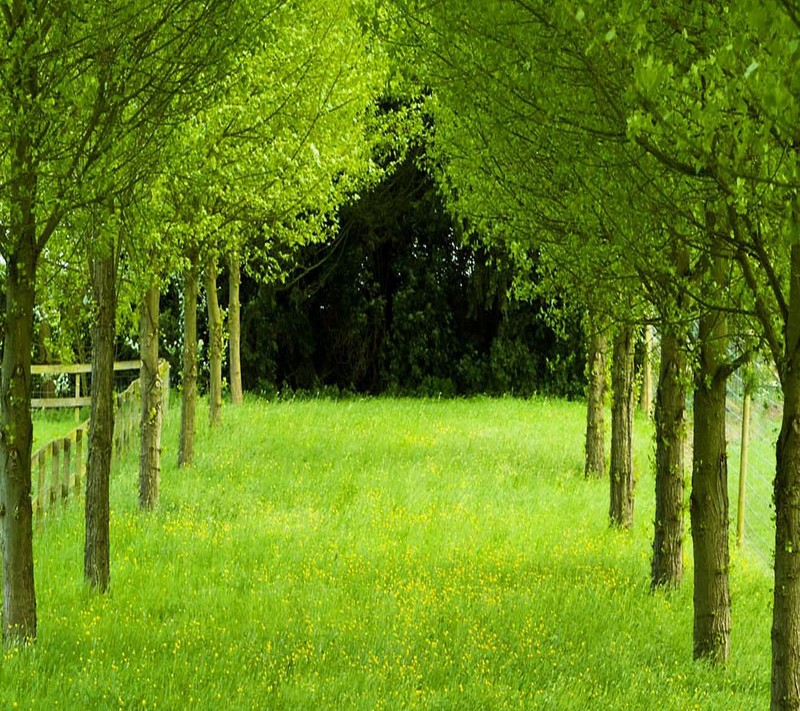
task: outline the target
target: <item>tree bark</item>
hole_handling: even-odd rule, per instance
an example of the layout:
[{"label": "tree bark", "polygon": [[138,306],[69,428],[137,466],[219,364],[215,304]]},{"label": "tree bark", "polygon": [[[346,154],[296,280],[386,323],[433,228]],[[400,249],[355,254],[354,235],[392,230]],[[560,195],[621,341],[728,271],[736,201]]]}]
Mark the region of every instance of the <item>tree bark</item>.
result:
[{"label": "tree bark", "polygon": [[240,288],[241,280],[241,269],[238,255],[231,254],[229,258],[229,305],[228,310],[230,390],[232,405],[240,405],[243,401],[241,354]]},{"label": "tree bark", "polygon": [[7,261],[6,292],[6,317],[2,372],[0,421],[2,428],[0,435],[0,465],[3,469],[0,484],[0,513],[2,536],[2,634],[5,641],[14,643],[31,641],[36,637],[37,621],[32,538],[31,472],[32,424],[30,407],[31,391],[31,356],[33,340],[33,318],[35,295],[36,252],[34,246],[32,214],[28,212],[32,224],[21,226],[19,245]]},{"label": "tree bark", "polygon": [[728,527],[729,505],[728,501],[726,435],[725,427],[727,378],[727,321],[724,312],[712,311],[700,317],[699,328],[700,360],[695,379],[694,402],[694,431],[692,488],[690,510],[694,560],[694,657],[707,659],[714,663],[726,662],[729,654],[730,613]]},{"label": "tree bark", "polygon": [[633,461],[632,453],[633,437],[633,419],[635,403],[634,380],[634,348],[633,329],[626,325],[619,328],[614,340],[612,372],[612,387],[613,393],[611,459],[610,464],[610,504],[609,513],[611,526],[630,529],[633,521],[634,496]]},{"label": "tree bark", "polygon": [[661,362],[655,409],[656,467],[655,480],[655,517],[651,581],[652,590],[661,587],[670,588],[679,587],[683,577],[683,523],[686,428],[685,399],[686,358],[682,339],[667,325],[661,337]]},{"label": "tree bark", "polygon": [[211,428],[221,425],[222,415],[222,359],[223,337],[222,333],[223,323],[217,295],[217,267],[216,258],[212,257],[207,264],[205,272],[206,280],[206,290],[208,313],[209,345],[209,415]]},{"label": "tree bark", "polygon": [[198,253],[194,251],[190,256],[190,265],[184,276],[184,312],[183,335],[183,363],[181,405],[181,422],[178,463],[182,467],[191,465],[194,457],[195,422],[197,390],[197,305],[199,285]]},{"label": "tree bark", "polygon": [[602,478],[605,474],[605,409],[606,371],[605,357],[607,346],[607,341],[605,333],[599,332],[591,336],[587,362],[587,418],[585,448],[585,477]]},{"label": "tree bark", "polygon": [[84,576],[87,583],[101,592],[108,590],[110,579],[109,489],[114,427],[114,374],[116,291],[116,259],[112,249],[108,254],[99,253],[91,258],[91,277],[95,314],[92,338],[93,349],[92,364],[92,398],[86,483],[85,516]]},{"label": "tree bark", "polygon": [[153,510],[158,502],[161,466],[162,390],[162,382],[159,371],[159,286],[149,287],[144,297],[141,305],[140,336],[141,367],[140,374],[141,398],[139,484],[139,505],[142,510]]},{"label": "tree bark", "polygon": [[789,304],[785,335],[785,355],[781,376],[784,404],[782,424],[776,448],[776,475],[774,485],[776,520],[772,637],[772,668],[771,707],[774,711],[800,708],[800,245],[794,243],[791,248]]}]

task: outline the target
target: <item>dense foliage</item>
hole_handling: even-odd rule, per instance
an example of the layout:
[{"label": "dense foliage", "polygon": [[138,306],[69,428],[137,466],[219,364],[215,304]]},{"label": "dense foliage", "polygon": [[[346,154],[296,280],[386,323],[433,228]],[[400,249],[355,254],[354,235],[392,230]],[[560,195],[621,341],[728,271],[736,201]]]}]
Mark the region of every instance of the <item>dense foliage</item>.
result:
[{"label": "dense foliage", "polygon": [[[553,305],[533,300],[520,303],[509,296],[515,274],[502,255],[471,243],[445,209],[434,182],[418,165],[412,153],[391,175],[340,210],[338,234],[328,245],[309,244],[286,256],[288,277],[282,282],[245,276],[242,285],[242,358],[245,389],[270,395],[279,392],[309,391],[448,396],[482,393],[530,395],[537,392],[575,397],[582,393],[584,361],[580,322],[575,315],[554,316]],[[179,373],[180,302],[174,289],[165,299],[162,329],[168,355]],[[225,304],[228,294],[223,286],[220,296]],[[201,313],[201,333],[206,324]]]}]

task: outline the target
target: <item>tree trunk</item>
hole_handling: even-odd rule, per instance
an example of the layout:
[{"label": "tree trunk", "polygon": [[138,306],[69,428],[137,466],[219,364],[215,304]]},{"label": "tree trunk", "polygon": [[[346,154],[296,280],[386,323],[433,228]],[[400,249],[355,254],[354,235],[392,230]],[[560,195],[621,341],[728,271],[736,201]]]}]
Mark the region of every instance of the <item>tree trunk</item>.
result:
[{"label": "tree trunk", "polygon": [[729,580],[727,459],[725,422],[726,414],[726,395],[728,371],[726,366],[727,330],[726,315],[720,311],[713,311],[700,318],[699,330],[700,360],[695,380],[694,403],[694,431],[692,488],[690,509],[694,559],[694,657],[707,659],[714,663],[725,662],[729,656],[730,608]]},{"label": "tree trunk", "polygon": [[640,399],[640,406],[642,411],[649,417],[652,409],[653,391],[652,380],[653,382],[652,365],[652,346],[654,338],[654,329],[652,325],[646,324],[644,331],[644,341],[642,371],[642,383]]},{"label": "tree trunk", "polygon": [[6,317],[2,372],[0,421],[2,425],[0,436],[0,465],[3,469],[0,484],[0,517],[2,521],[2,636],[7,642],[26,642],[36,638],[37,624],[32,537],[31,474],[32,423],[30,407],[31,391],[31,358],[33,339],[33,317],[35,298],[36,254],[31,226],[31,234],[21,235],[19,248],[11,254],[6,266]]},{"label": "tree trunk", "polygon": [[180,467],[192,465],[194,454],[195,420],[197,389],[197,328],[198,272],[198,256],[195,252],[190,255],[190,265],[184,276],[183,370],[182,376],[181,421],[178,462]]},{"label": "tree trunk", "polygon": [[162,383],[159,371],[159,286],[151,286],[147,291],[142,302],[140,326],[140,340],[141,366],[140,375],[141,399],[139,485],[139,505],[142,510],[152,510],[158,502],[161,466]]},{"label": "tree trunk", "polygon": [[585,448],[585,476],[600,478],[605,475],[605,407],[606,373],[605,357],[607,346],[607,341],[605,333],[598,332],[591,336],[587,362],[588,379],[587,388],[587,418]]},{"label": "tree trunk", "polygon": [[622,528],[630,528],[633,522],[634,492],[632,445],[633,441],[633,419],[635,403],[634,380],[634,350],[633,329],[629,326],[621,326],[614,340],[612,372],[613,405],[612,410],[612,432],[610,474],[610,505],[609,512],[611,525]]},{"label": "tree trunk", "polygon": [[221,425],[222,407],[222,357],[223,337],[222,333],[223,323],[217,295],[217,269],[216,258],[211,258],[206,267],[206,291],[208,311],[209,345],[209,415],[211,428]]},{"label": "tree trunk", "polygon": [[229,258],[229,305],[228,310],[230,390],[232,405],[240,405],[243,401],[242,374],[240,346],[241,341],[240,302],[241,269],[238,255],[231,254]]},{"label": "tree trunk", "polygon": [[686,422],[685,409],[686,387],[686,361],[683,343],[667,325],[661,338],[661,362],[655,409],[656,466],[655,483],[655,518],[651,582],[651,588],[680,586],[683,575],[683,523]]},{"label": "tree trunk", "polygon": [[794,243],[791,248],[791,276],[788,314],[786,328],[785,357],[781,375],[784,404],[782,424],[776,448],[776,475],[774,485],[776,524],[774,571],[774,596],[772,630],[772,668],[771,707],[774,711],[800,708],[800,245]]},{"label": "tree trunk", "polygon": [[107,591],[110,579],[109,507],[109,486],[112,455],[114,423],[114,371],[116,291],[116,260],[112,250],[107,254],[96,254],[91,261],[91,277],[95,316],[92,337],[93,352],[92,361],[92,399],[89,438],[89,451],[86,477],[84,575],[86,582],[101,592]]}]

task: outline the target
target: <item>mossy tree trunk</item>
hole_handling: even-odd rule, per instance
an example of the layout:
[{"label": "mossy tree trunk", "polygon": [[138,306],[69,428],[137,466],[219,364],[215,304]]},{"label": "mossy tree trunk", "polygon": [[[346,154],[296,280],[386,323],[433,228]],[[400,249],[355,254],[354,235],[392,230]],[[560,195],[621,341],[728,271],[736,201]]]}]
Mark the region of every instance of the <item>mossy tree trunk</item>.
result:
[{"label": "mossy tree trunk", "polygon": [[240,301],[241,267],[238,255],[232,253],[229,258],[229,301],[228,312],[230,388],[231,404],[240,405],[243,401],[241,354],[241,308]]},{"label": "mossy tree trunk", "polygon": [[623,528],[630,528],[633,522],[634,498],[633,458],[632,454],[633,436],[633,419],[635,403],[634,378],[634,347],[633,328],[628,325],[623,325],[618,328],[614,341],[612,372],[612,384],[613,396],[610,473],[610,502],[609,513],[611,526]]},{"label": "mossy tree trunk", "polygon": [[208,262],[205,271],[206,291],[208,314],[209,344],[209,416],[211,428],[218,427],[222,420],[222,370],[223,326],[222,315],[218,300],[217,287],[217,266],[216,257],[211,257]]},{"label": "mossy tree trunk", "polygon": [[727,317],[723,311],[713,310],[699,318],[700,358],[695,376],[693,466],[690,512],[694,559],[694,632],[693,647],[694,657],[707,659],[714,664],[728,660],[731,618],[728,570],[729,566],[729,508],[727,483],[726,416],[726,395],[729,370],[727,355]]},{"label": "mossy tree trunk", "polygon": [[771,709],[784,711],[800,708],[800,246],[796,243],[791,247],[789,303],[786,320],[783,368],[780,375],[784,399],[783,418],[776,449],[776,475],[774,485],[776,520],[772,636],[772,670]]},{"label": "mossy tree trunk", "polygon": [[194,250],[189,256],[189,265],[184,274],[183,358],[182,386],[181,395],[181,426],[180,430],[178,462],[180,467],[189,466],[193,462],[195,433],[197,386],[197,308],[199,281],[198,253]]},{"label": "mossy tree trunk", "polygon": [[12,226],[21,236],[17,248],[7,261],[5,286],[6,296],[6,316],[3,350],[0,421],[0,463],[2,474],[0,482],[0,515],[2,535],[2,634],[5,641],[14,643],[34,640],[37,632],[37,617],[33,559],[31,485],[31,453],[33,437],[30,405],[31,393],[31,362],[37,254],[35,247],[32,211],[26,213],[31,223]]},{"label": "mossy tree trunk", "polygon": [[655,516],[651,580],[652,589],[660,587],[673,588],[679,586],[683,577],[683,540],[686,416],[685,410],[686,388],[686,367],[685,344],[670,326],[666,325],[661,337],[661,357],[659,379],[656,393],[655,422],[656,451],[655,458]]},{"label": "mossy tree trunk", "polygon": [[602,478],[605,474],[605,403],[606,381],[606,361],[607,339],[605,333],[598,332],[591,335],[587,358],[587,417],[585,447],[585,477]]},{"label": "mossy tree trunk", "polygon": [[117,258],[111,248],[107,252],[98,252],[91,259],[91,283],[95,314],[92,336],[93,355],[92,360],[92,397],[89,448],[86,479],[85,514],[84,577],[89,585],[101,592],[107,591],[110,580],[109,493],[110,472],[112,457],[114,422],[114,373]]},{"label": "mossy tree trunk", "polygon": [[162,397],[163,386],[159,370],[159,317],[160,297],[159,288],[156,284],[148,289],[142,301],[140,319],[140,350],[141,360],[140,379],[141,401],[140,437],[139,486],[139,505],[142,510],[152,510],[158,502],[161,466]]}]

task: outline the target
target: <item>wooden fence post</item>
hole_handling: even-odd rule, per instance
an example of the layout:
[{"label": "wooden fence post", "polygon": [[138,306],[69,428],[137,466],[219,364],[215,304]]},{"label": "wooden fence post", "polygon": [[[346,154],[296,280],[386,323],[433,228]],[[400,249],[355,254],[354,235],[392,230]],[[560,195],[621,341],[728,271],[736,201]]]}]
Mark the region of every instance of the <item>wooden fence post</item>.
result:
[{"label": "wooden fence post", "polygon": [[36,496],[36,504],[37,521],[40,526],[43,519],[45,503],[46,472],[45,468],[46,464],[46,449],[42,448],[37,452],[38,464],[38,478]]},{"label": "wooden fence post", "polygon": [[81,483],[83,475],[83,436],[84,430],[82,427],[77,429],[75,433],[76,441],[76,454],[75,477],[75,494],[78,499],[81,494]]},{"label": "wooden fence post", "polygon": [[[76,403],[79,402],[81,391],[81,374],[76,372],[75,377],[75,393]],[[74,417],[76,422],[80,423],[80,406],[76,404],[74,412]]]},{"label": "wooden fence post", "polygon": [[120,405],[115,417],[115,424],[119,427],[120,443],[120,454],[123,455],[127,452],[128,446],[127,417],[127,393],[123,391],[120,401]]},{"label": "wooden fence post", "polygon": [[63,456],[63,471],[61,492],[62,502],[65,506],[68,499],[70,486],[69,488],[71,461],[71,437],[67,437],[62,440]]},{"label": "wooden fence post", "polygon": [[116,459],[120,453],[120,431],[118,420],[121,404],[121,395],[115,395],[115,417],[112,441],[112,459]]},{"label": "wooden fence post", "polygon": [[60,443],[57,439],[50,444],[51,456],[52,454],[50,493],[49,497],[50,502],[51,509],[54,505],[58,496],[57,492],[59,487],[60,473]]}]

